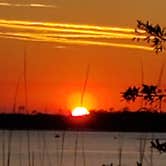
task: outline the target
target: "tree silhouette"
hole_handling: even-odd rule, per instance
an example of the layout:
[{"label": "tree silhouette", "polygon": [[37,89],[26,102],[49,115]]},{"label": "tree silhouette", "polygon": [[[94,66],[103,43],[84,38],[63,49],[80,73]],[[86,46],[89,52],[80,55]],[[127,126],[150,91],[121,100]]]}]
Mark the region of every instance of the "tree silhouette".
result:
[{"label": "tree silhouette", "polygon": [[[161,113],[162,107],[162,102],[163,100],[166,96],[166,90],[164,89],[159,88],[160,83],[159,83],[156,85],[152,85],[142,84],[142,86],[141,87],[131,86],[121,93],[124,100],[125,100],[128,102],[133,101],[131,102],[135,102],[138,97],[141,97],[145,102],[145,104],[153,105],[152,104],[156,102]],[[153,25],[148,22],[150,21],[148,21],[145,23],[140,20],[137,20],[137,26],[135,30],[135,31],[138,36],[133,39],[139,41],[141,41],[139,40],[145,41],[153,47],[156,53],[162,52],[164,50],[164,46],[166,39],[166,28],[162,28],[159,24]],[[163,68],[162,66],[161,75],[163,72]],[[159,81],[160,82],[161,78],[159,77],[160,78]]]},{"label": "tree silhouette", "polygon": [[153,85],[149,85],[143,84],[141,90],[140,91],[141,95],[145,101],[146,101],[151,104],[155,101],[155,98],[157,94],[157,86]]},{"label": "tree silhouette", "polygon": [[166,98],[165,90],[158,88],[158,86],[156,85],[152,85],[142,84],[142,86],[141,87],[137,87],[135,86],[131,87],[131,86],[125,90],[125,91],[120,94],[122,94],[122,98],[128,102],[135,102],[137,98],[143,98],[144,102],[145,100],[146,105],[149,104],[147,105],[152,105],[153,103],[157,103],[159,104],[158,108],[161,113],[161,105],[164,98],[165,96]]},{"label": "tree silhouette", "polygon": [[160,113],[162,110],[162,103],[165,97],[166,97],[166,93],[165,92],[166,90],[164,89],[159,89],[157,94],[157,98],[156,101],[158,102],[159,106]]},{"label": "tree silhouette", "polygon": [[154,49],[156,53],[162,52],[164,49],[164,44],[166,40],[166,29],[161,27],[159,24],[153,25],[148,22],[150,21],[148,21],[145,23],[140,20],[137,20],[137,26],[135,30],[136,34],[140,35],[144,35],[146,37],[142,39],[141,37],[135,37],[134,40],[136,39],[138,41],[142,40],[145,41],[151,45]]},{"label": "tree silhouette", "polygon": [[133,101],[134,102],[139,95],[139,88],[138,88],[135,86],[131,87],[130,87],[124,92],[122,92],[122,96],[125,100],[129,102],[129,101]]}]

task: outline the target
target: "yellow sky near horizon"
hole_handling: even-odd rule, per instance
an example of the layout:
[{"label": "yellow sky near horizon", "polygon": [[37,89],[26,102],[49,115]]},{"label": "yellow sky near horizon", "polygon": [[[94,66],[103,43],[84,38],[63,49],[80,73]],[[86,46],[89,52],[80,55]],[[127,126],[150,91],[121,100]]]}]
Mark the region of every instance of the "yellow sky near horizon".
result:
[{"label": "yellow sky near horizon", "polygon": [[[52,112],[56,109],[71,109],[80,104],[80,98],[85,78],[86,69],[88,64],[90,65],[90,71],[84,99],[84,105],[91,109],[107,109],[112,107],[119,109],[128,105],[120,100],[120,92],[130,85],[134,84],[139,85],[141,82],[141,63],[143,63],[144,69],[144,81],[148,83],[155,83],[157,82],[161,66],[165,60],[165,53],[157,56],[147,44],[131,41],[135,35],[134,30],[137,19],[148,20],[155,24],[158,23],[164,26],[165,22],[163,17],[164,11],[163,7],[166,3],[164,0],[154,1],[134,1],[128,0],[124,1],[120,0],[116,1],[98,0],[77,0],[65,1],[59,0],[55,1],[51,0],[45,1],[40,0],[22,1],[6,1],[4,0],[0,2],[0,8],[1,12],[0,17],[0,72],[1,76],[0,81],[1,99],[0,108],[7,109],[12,108],[13,100],[18,79],[20,77],[17,101],[17,105],[24,105],[24,99],[23,76],[19,76],[23,74],[23,61],[24,49],[26,49],[27,59],[28,101],[30,109],[46,109]],[[166,76],[165,71],[162,78],[162,85],[165,86]]]}]

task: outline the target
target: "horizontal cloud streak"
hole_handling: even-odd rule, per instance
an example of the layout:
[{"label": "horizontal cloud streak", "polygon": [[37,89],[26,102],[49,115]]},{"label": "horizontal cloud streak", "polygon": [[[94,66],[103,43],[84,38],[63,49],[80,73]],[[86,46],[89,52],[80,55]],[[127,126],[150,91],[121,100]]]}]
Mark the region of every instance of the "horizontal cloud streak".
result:
[{"label": "horizontal cloud streak", "polygon": [[77,40],[62,38],[49,38],[45,36],[41,35],[42,36],[29,34],[8,34],[8,33],[5,35],[1,33],[0,32],[0,37],[2,37],[14,39],[23,40],[32,41],[47,42],[51,42],[62,43],[69,44],[86,45],[90,45],[107,46],[119,47],[126,48],[141,49],[149,51],[153,50],[152,49],[152,48],[144,46],[142,46],[131,44],[116,43],[108,42],[93,41],[87,40],[78,40],[77,38]]},{"label": "horizontal cloud streak", "polygon": [[57,7],[53,5],[39,4],[37,3],[23,4],[12,3],[0,2],[0,6],[11,7],[31,7],[46,8],[55,8]]},{"label": "horizontal cloud streak", "polygon": [[[126,44],[128,41],[128,43],[135,37],[137,37],[134,32],[134,29],[128,28],[113,27],[95,26],[90,25],[68,24],[57,23],[37,22],[23,21],[13,20],[2,20],[1,18],[0,23],[0,28],[4,30],[0,32],[0,37],[3,38],[9,38],[21,40],[35,41],[48,42],[52,42],[76,45],[89,45],[108,46],[139,49],[148,50],[152,50],[152,48],[138,45],[130,44]],[[119,40],[119,42],[114,42],[112,41],[116,39],[122,39],[124,40]],[[145,38],[145,36],[139,36],[140,39],[141,38]]]},{"label": "horizontal cloud streak", "polygon": [[38,26],[36,25],[42,26],[55,27],[66,28],[83,29],[90,30],[107,31],[111,31],[127,33],[134,33],[135,31],[135,29],[131,28],[126,28],[116,27],[100,26],[92,25],[88,25],[72,24],[60,23],[44,22],[38,22],[24,21],[12,20],[8,20],[0,19],[0,23],[4,23],[5,24],[9,23],[9,24],[26,25],[34,25]]}]

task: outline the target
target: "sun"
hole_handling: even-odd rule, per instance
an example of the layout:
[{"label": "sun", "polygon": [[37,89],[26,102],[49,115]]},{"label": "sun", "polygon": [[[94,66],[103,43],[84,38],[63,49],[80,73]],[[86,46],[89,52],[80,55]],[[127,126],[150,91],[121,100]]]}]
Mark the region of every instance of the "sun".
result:
[{"label": "sun", "polygon": [[72,116],[82,116],[90,114],[90,113],[87,108],[83,107],[77,107],[73,109],[72,112]]}]

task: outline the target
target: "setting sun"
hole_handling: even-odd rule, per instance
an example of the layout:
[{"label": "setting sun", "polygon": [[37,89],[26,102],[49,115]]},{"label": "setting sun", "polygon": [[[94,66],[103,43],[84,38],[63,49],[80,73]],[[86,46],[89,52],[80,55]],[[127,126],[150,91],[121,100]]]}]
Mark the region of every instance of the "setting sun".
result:
[{"label": "setting sun", "polygon": [[72,116],[82,116],[90,114],[89,113],[88,109],[84,107],[77,107],[73,109],[72,112]]}]

